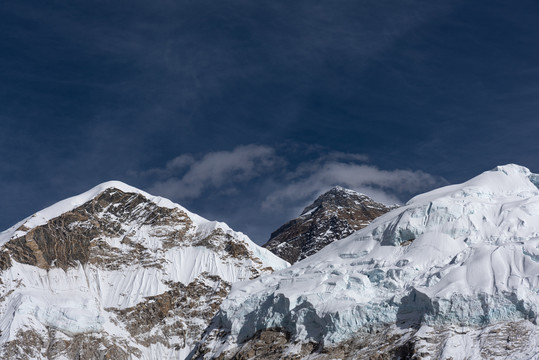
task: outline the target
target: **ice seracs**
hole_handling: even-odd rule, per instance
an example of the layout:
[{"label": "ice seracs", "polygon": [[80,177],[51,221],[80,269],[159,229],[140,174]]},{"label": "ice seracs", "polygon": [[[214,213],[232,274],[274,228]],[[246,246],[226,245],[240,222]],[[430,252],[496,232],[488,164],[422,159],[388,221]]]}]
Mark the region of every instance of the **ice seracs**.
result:
[{"label": "ice seracs", "polygon": [[[449,186],[417,196],[403,206],[378,217],[368,226],[291,266],[222,223],[208,221],[165,199],[155,197],[121,183],[107,183],[41,211],[0,234],[0,357],[4,359],[31,359],[112,358],[117,359],[252,358],[279,359],[285,357],[305,359],[404,358],[443,359],[494,358],[528,359],[539,358],[539,333],[537,323],[539,296],[539,177],[519,165],[506,165],[486,172],[462,184]],[[306,208],[306,215],[316,212]],[[204,333],[203,341],[194,346]]]},{"label": "ice seracs", "polygon": [[[539,356],[539,334],[537,326],[539,299],[539,206],[538,176],[521,166],[510,164],[486,172],[462,184],[444,187],[415,197],[404,206],[379,217],[366,227],[286,269],[245,282],[235,284],[198,349],[197,356],[202,358],[254,356],[275,359],[286,354],[316,358],[367,358],[374,355],[383,358],[408,358],[420,356],[424,359],[466,359],[470,356],[493,358],[533,358]],[[460,350],[450,344],[464,344]]]}]

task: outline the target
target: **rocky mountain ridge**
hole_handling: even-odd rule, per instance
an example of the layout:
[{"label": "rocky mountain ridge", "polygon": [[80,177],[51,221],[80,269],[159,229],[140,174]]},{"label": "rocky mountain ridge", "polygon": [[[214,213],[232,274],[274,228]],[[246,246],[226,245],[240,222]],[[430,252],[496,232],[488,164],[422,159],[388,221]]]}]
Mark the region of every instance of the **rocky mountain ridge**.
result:
[{"label": "rocky mountain ridge", "polygon": [[389,206],[374,201],[366,195],[351,190],[336,186],[320,196],[310,205],[305,208],[300,216],[288,222],[272,233],[268,242],[262,246],[292,264],[314,254],[330,243],[348,236],[354,232],[365,227],[376,218],[399,206],[395,205]]},{"label": "rocky mountain ridge", "polygon": [[65,200],[35,214],[0,234],[0,358],[5,359],[142,359],[186,358],[217,310],[233,282],[249,279],[289,265],[282,260],[251,242],[247,236],[232,230],[224,223],[208,221],[165,199],[153,196],[119,182],[107,182],[81,195]]},{"label": "rocky mountain ridge", "polygon": [[[512,164],[490,170],[464,183],[441,188],[412,198],[407,204],[373,220],[368,226],[328,245],[292,266],[222,223],[208,221],[171,202],[117,182],[109,182],[39,212],[0,234],[0,359],[238,359],[446,359],[539,359],[539,292],[539,175]],[[324,200],[305,209],[303,217],[324,208]]]}]

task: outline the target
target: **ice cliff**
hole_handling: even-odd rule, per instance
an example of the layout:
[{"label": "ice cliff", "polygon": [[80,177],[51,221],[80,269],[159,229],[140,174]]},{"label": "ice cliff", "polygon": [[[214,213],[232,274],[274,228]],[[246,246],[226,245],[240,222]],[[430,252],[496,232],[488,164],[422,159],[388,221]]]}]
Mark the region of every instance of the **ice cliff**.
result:
[{"label": "ice cliff", "polygon": [[[389,354],[387,358],[408,358],[420,356],[426,359],[490,357],[532,358],[539,355],[539,337],[536,327],[539,299],[539,176],[520,166],[511,164],[488,171],[462,184],[448,186],[414,197],[405,205],[377,218],[367,227],[342,240],[332,243],[317,253],[283,270],[248,281],[234,284],[199,348],[197,356],[202,358],[255,356],[276,359],[290,353],[305,357],[349,358]],[[287,339],[279,345],[277,340],[283,336]],[[517,333],[519,340],[510,340]]]}]

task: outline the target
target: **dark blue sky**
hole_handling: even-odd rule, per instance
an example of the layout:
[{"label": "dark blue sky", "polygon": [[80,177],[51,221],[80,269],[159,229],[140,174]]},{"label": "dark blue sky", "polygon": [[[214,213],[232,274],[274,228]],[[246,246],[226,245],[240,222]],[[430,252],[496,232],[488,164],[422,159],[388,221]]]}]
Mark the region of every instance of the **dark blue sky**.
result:
[{"label": "dark blue sky", "polygon": [[17,1],[0,3],[0,228],[5,228],[44,207],[107,180],[116,179],[172,199],[203,216],[228,222],[234,228],[245,232],[261,244],[271,232],[329,186],[339,184],[371,194],[383,202],[406,201],[410,196],[443,184],[463,181],[496,165],[514,162],[539,172],[538,142],[539,122],[539,4],[534,1],[297,1]]}]

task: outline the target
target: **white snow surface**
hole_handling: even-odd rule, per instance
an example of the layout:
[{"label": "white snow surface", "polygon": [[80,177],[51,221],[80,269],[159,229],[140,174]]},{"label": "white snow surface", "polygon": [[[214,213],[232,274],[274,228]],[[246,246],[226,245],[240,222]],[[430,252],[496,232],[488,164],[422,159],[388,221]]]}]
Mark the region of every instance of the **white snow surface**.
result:
[{"label": "white snow surface", "polygon": [[[58,268],[47,270],[13,261],[12,266],[3,272],[0,289],[6,296],[0,303],[0,345],[15,339],[20,330],[31,329],[46,335],[48,326],[67,334],[74,334],[103,331],[113,336],[123,338],[129,343],[129,334],[105,309],[110,308],[123,309],[131,307],[151,296],[161,294],[169,289],[165,282],[170,281],[188,284],[203,273],[219,276],[222,280],[232,283],[251,278],[251,267],[281,269],[290,266],[287,262],[255,244],[244,234],[235,232],[222,222],[209,221],[164,198],[153,196],[116,180],[99,185],[84,193],[59,202],[27,218],[0,234],[0,246],[11,239],[22,236],[34,227],[45,224],[50,220],[89,201],[107,189],[114,188],[130,193],[138,193],[161,207],[182,209],[192,221],[190,232],[198,237],[204,237],[217,228],[245,245],[255,258],[229,259],[211,249],[201,246],[183,246],[166,249],[162,248],[159,237],[153,237],[151,232],[143,226],[138,228],[135,240],[162,257],[161,267],[145,267],[139,264],[133,264],[117,270],[107,270],[88,264],[65,270]],[[148,348],[141,348],[143,359],[185,358],[192,348],[186,347],[176,350],[167,348],[159,344],[155,344]],[[111,247],[123,248],[119,238],[110,238],[106,240]],[[133,347],[141,347],[132,342]]]},{"label": "white snow surface", "polygon": [[405,327],[409,324],[418,323],[434,326],[482,326],[503,321],[529,321],[536,324],[539,301],[539,176],[518,165],[510,164],[483,173],[462,184],[447,186],[415,197],[406,204],[374,220],[372,224],[344,239],[329,245],[317,253],[283,270],[248,281],[234,284],[213,325],[231,333],[224,343],[216,342],[207,346],[215,349],[214,356],[250,338],[259,330],[267,328],[282,328],[290,332],[295,340],[312,340],[330,345],[349,339],[359,332],[372,330],[392,324]]}]

